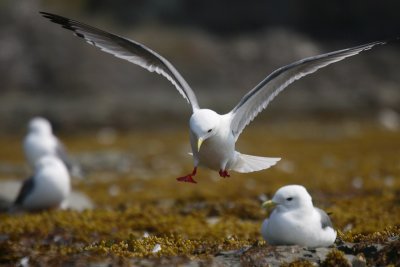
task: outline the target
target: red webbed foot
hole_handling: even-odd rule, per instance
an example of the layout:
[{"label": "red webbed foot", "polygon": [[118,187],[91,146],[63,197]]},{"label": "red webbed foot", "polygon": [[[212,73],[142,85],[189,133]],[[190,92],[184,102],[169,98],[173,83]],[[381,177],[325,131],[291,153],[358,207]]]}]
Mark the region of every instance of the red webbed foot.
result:
[{"label": "red webbed foot", "polygon": [[230,177],[230,176],[227,170],[220,170],[219,173],[220,177],[227,178],[225,177]]},{"label": "red webbed foot", "polygon": [[196,183],[198,182],[196,181],[195,181],[191,175],[187,175],[182,177],[177,178],[177,181],[183,182]]},{"label": "red webbed foot", "polygon": [[193,179],[193,176],[195,176],[197,171],[197,167],[194,168],[192,173],[182,177],[177,178],[177,181],[183,182],[196,183],[198,182]]}]

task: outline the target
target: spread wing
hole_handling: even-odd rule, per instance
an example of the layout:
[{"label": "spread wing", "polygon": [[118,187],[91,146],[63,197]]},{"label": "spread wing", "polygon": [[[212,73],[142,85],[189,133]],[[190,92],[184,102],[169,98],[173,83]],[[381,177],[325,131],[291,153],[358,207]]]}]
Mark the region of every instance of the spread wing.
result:
[{"label": "spread wing", "polygon": [[315,72],[319,69],[344,59],[358,54],[363,51],[368,50],[377,45],[385,44],[387,42],[381,41],[377,41],[371,43],[324,54],[303,59],[278,69],[273,72],[262,81],[253,89],[246,94],[229,114],[231,115],[231,128],[235,136],[236,140],[244,129],[262,110],[266,108],[271,101],[283,90],[289,85],[295,81],[307,75]]},{"label": "spread wing", "polygon": [[171,63],[162,56],[143,45],[137,42],[112,34],[77,21],[53,14],[44,12],[39,12],[45,17],[55,23],[62,25],[63,28],[73,31],[75,35],[85,40],[90,44],[95,46],[105,52],[140,66],[151,72],[155,72],[164,76],[176,87],[179,92],[191,105],[193,110],[199,108],[196,96],[190,87],[187,83]]}]

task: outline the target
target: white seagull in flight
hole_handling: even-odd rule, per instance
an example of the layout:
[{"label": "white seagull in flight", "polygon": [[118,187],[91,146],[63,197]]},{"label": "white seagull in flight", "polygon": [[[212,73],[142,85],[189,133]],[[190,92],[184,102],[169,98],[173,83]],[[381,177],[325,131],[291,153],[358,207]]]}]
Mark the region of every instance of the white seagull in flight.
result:
[{"label": "white seagull in flight", "polygon": [[176,179],[179,181],[197,183],[193,178],[199,165],[218,171],[221,177],[229,177],[229,170],[244,173],[266,169],[276,164],[281,158],[271,158],[246,155],[235,151],[235,144],[243,130],[273,99],[276,95],[293,82],[326,66],[386,42],[379,41],[312,57],[306,58],[275,70],[244,96],[239,102],[229,113],[221,115],[209,109],[201,109],[194,92],[184,79],[169,61],[157,53],[137,42],[58,15],[44,12],[40,12],[43,16],[69,30],[73,31],[75,35],[105,52],[138,65],[151,72],[155,72],[164,76],[174,85],[179,92],[191,105],[193,113],[190,119],[190,141],[193,154],[194,166],[192,173]]}]

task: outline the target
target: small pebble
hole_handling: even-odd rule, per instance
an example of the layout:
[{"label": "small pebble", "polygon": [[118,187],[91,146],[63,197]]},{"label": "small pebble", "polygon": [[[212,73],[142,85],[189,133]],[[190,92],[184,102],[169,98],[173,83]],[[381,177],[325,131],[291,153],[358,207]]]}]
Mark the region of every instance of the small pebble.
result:
[{"label": "small pebble", "polygon": [[392,187],[394,184],[394,177],[392,176],[388,176],[384,178],[384,182],[385,186],[390,187]]},{"label": "small pebble", "polygon": [[353,226],[354,225],[350,223],[348,224],[343,228],[343,232],[347,232],[351,230],[352,230]]},{"label": "small pebble", "polygon": [[114,129],[109,127],[105,127],[105,128],[100,129],[97,134],[97,140],[99,144],[105,145],[109,145],[114,144],[117,138],[117,131]]},{"label": "small pebble", "polygon": [[281,160],[276,166],[277,168],[283,172],[288,173],[293,173],[295,170],[295,164],[292,162],[288,160]]},{"label": "small pebble", "polygon": [[161,245],[160,244],[156,244],[153,249],[152,252],[152,253],[156,253],[160,251],[161,251]]},{"label": "small pebble", "polygon": [[114,197],[120,194],[120,187],[116,185],[113,185],[109,187],[108,192],[110,196]]},{"label": "small pebble", "polygon": [[363,179],[360,177],[356,177],[354,178],[353,178],[352,182],[352,186],[357,189],[361,189],[363,186]]},{"label": "small pebble", "polygon": [[206,220],[208,224],[209,225],[211,226],[217,224],[220,220],[220,218],[218,217],[208,217],[210,218],[206,218],[208,219]]},{"label": "small pebble", "polygon": [[396,111],[389,109],[385,109],[381,111],[379,115],[379,121],[382,126],[387,129],[393,131],[399,130],[400,128],[400,116]]},{"label": "small pebble", "polygon": [[19,265],[23,267],[28,267],[29,265],[29,257],[24,257],[20,260]]}]

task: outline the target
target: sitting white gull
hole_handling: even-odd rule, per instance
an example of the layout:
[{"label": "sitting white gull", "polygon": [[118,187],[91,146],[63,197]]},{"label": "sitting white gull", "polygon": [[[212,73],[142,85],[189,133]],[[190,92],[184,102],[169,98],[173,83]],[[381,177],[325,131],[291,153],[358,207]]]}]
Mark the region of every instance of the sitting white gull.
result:
[{"label": "sitting white gull", "polygon": [[34,175],[26,180],[23,184],[21,189],[14,203],[15,208],[30,211],[37,211],[55,208],[66,208],[66,200],[71,192],[70,177],[68,171],[65,165],[58,157],[48,155],[41,158],[36,162]]},{"label": "sitting white gull", "polygon": [[363,45],[303,59],[278,69],[269,75],[243,97],[235,107],[228,113],[221,115],[209,109],[200,108],[195,94],[181,75],[169,61],[154,51],[137,42],[99,29],[74,20],[50,13],[40,12],[43,16],[60,25],[64,28],[73,31],[76,35],[105,52],[138,65],[151,72],[155,72],[164,76],[172,83],[183,97],[190,103],[193,113],[190,119],[190,140],[194,162],[194,169],[190,174],[177,178],[178,181],[197,183],[194,179],[198,166],[204,166],[217,171],[221,177],[229,177],[228,170],[245,173],[263,170],[275,165],[281,158],[272,158],[246,155],[235,150],[235,144],[243,130],[272,100],[276,95],[293,82],[326,66],[386,42],[378,41]]},{"label": "sitting white gull", "polygon": [[299,185],[289,185],[280,188],[275,194],[272,199],[263,203],[263,208],[275,207],[268,219],[264,220],[261,229],[262,237],[271,245],[297,245],[309,247],[326,247],[332,245],[336,238],[337,233],[333,228],[331,221],[328,215],[322,210],[313,206],[312,198],[304,187]]}]

